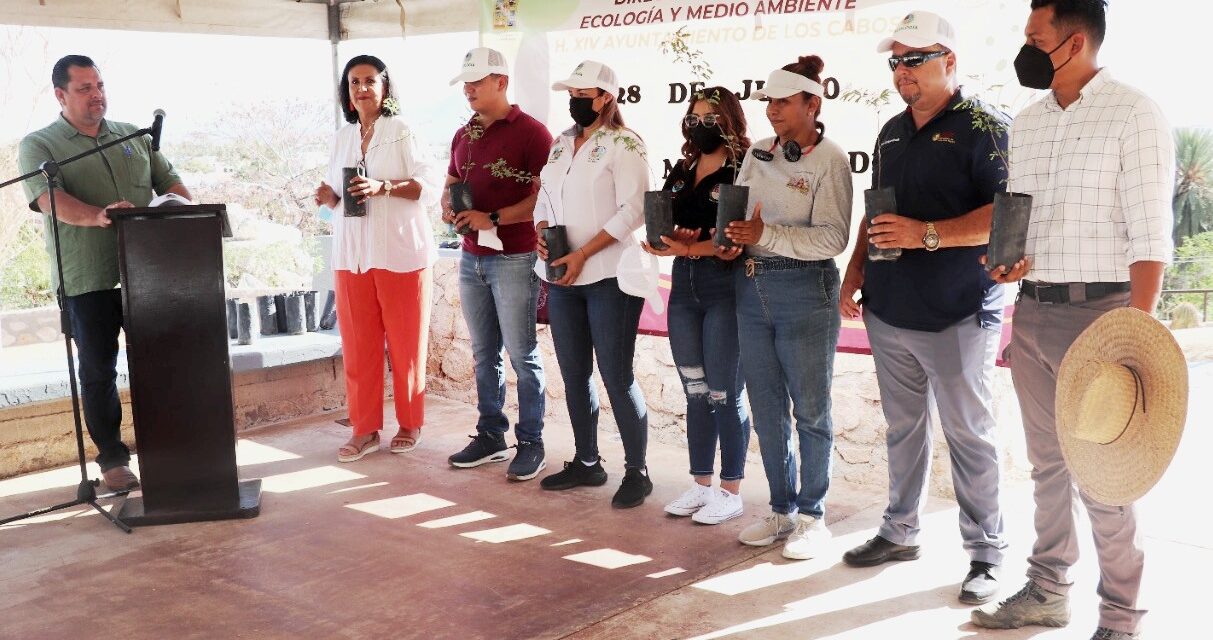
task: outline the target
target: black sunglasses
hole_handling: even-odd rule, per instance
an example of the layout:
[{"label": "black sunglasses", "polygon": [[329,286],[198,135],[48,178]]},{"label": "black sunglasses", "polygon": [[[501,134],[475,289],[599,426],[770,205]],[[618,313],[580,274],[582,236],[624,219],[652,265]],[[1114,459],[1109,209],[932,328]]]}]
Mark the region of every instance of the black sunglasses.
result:
[{"label": "black sunglasses", "polygon": [[898,64],[903,64],[908,68],[916,68],[933,59],[947,55],[948,51],[944,50],[943,51],[923,52],[912,52],[899,56],[891,56],[888,60],[889,66],[892,71],[896,70]]}]

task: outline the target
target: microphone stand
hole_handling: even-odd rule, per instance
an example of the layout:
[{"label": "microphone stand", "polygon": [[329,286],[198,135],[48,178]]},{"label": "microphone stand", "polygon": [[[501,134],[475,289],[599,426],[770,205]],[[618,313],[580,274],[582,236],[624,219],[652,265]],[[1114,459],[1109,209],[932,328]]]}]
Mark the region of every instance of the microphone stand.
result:
[{"label": "microphone stand", "polygon": [[101,481],[88,477],[79,394],[77,384],[75,359],[73,350],[70,311],[66,304],[59,227],[55,198],[55,182],[63,166],[134,138],[153,134],[153,129],[149,127],[86,151],[61,161],[52,160],[41,163],[38,169],[0,184],[1,188],[39,176],[44,176],[47,183],[50,206],[50,216],[58,281],[56,296],[60,312],[60,323],[64,337],[79,467],[81,479],[74,500],[38,509],[0,520],[1,525],[80,505],[89,505],[120,529],[128,534],[133,531],[130,527],[98,504],[98,500],[128,495],[131,489],[100,495],[95,492]]}]

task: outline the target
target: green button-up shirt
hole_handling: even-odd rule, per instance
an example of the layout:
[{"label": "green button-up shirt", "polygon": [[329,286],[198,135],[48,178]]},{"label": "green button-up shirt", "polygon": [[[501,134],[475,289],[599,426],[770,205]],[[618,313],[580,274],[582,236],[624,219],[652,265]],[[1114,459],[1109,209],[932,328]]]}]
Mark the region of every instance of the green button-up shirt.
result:
[{"label": "green button-up shirt", "polygon": [[[58,181],[61,189],[84,203],[99,207],[125,200],[138,207],[147,207],[155,193],[163,193],[182,181],[162,153],[150,150],[150,138],[143,135],[62,167]],[[63,262],[65,291],[68,296],[115,288],[119,282],[117,232],[113,226],[106,228],[77,226],[60,222],[59,228]],[[26,136],[19,146],[19,166],[22,173],[35,171],[43,161],[65,159],[137,131],[138,127],[129,124],[103,120],[96,138],[82,134],[61,116],[55,122]],[[41,212],[37,199],[48,191],[45,179],[35,178],[22,183],[32,210]],[[53,261],[54,249],[49,212],[44,214],[46,245]]]}]

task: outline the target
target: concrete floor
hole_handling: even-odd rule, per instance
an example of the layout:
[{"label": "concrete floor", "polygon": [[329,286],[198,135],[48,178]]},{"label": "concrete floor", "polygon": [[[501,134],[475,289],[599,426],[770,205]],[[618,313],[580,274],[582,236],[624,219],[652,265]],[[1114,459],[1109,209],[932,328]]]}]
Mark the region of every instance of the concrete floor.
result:
[{"label": "concrete floor", "polygon": [[[616,435],[600,436],[610,480],[605,487],[554,493],[540,491],[537,482],[508,483],[504,463],[453,471],[444,458],[464,445],[476,412],[466,404],[433,398],[423,443],[411,454],[376,453],[352,465],[336,464],[334,451],[347,432],[328,417],[259,430],[240,440],[241,477],[264,477],[263,514],[257,519],[143,528],[128,537],[85,509],[72,509],[0,529],[0,638],[335,638],[905,638],[1088,639],[1095,625],[1095,566],[1087,536],[1072,598],[1074,617],[1068,629],[983,632],[968,624],[968,610],[954,596],[968,564],[958,541],[955,503],[933,499],[925,525],[922,560],[870,569],[849,569],[839,562],[840,553],[870,537],[883,507],[883,489],[834,485],[827,510],[834,539],[818,560],[786,562],[775,549],[754,549],[736,543],[736,532],[765,513],[766,492],[759,460],[751,460],[745,485],[746,516],[713,528],[665,516],[660,507],[687,487],[685,450],[652,442],[648,462],[657,487],[645,506],[615,511],[608,504],[621,476],[622,451]],[[1142,505],[1149,563],[1145,587],[1150,638],[1190,638],[1202,620],[1196,588],[1213,569],[1213,543],[1207,535],[1208,517],[1174,509],[1191,491],[1213,486],[1206,460],[1213,437],[1190,426],[1173,469]],[[0,481],[0,516],[70,499],[79,472],[68,468]],[[1012,484],[1003,491],[1012,550],[1003,579],[1007,594],[1018,588],[1032,536],[1030,486]],[[546,433],[550,473],[572,454],[568,424],[553,421]],[[1194,423],[1212,408],[1206,394],[1193,394]],[[1193,368],[1194,379],[1213,389],[1213,372]]]}]

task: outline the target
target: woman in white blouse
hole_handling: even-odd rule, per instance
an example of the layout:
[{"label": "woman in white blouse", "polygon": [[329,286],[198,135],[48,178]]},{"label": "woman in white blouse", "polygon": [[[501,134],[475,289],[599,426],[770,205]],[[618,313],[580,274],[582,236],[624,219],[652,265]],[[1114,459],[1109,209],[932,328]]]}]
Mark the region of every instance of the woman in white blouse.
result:
[{"label": "woman in white blouse", "polygon": [[637,507],[652,490],[645,463],[648,424],[645,402],[633,372],[633,357],[643,299],[623,293],[617,283],[617,267],[624,250],[638,244],[634,234],[643,223],[643,195],[650,183],[644,146],[638,135],[625,127],[615,100],[619,84],[612,69],[600,63],[588,60],[581,63],[567,80],[553,84],[553,91],[568,91],[574,126],[557,137],[541,175],[541,187],[535,211],[536,225],[540,232],[538,274],[546,280],[547,247],[542,231],[549,226],[564,226],[570,253],[551,263],[568,269],[562,278],[550,282],[547,310],[576,444],[576,459],[565,463],[564,469],[541,480],[544,489],[563,490],[583,485],[600,486],[608,480],[597,450],[599,402],[591,371],[595,357],[610,400],[625,452],[625,476],[611,503],[617,508]]},{"label": "woman in white blouse", "polygon": [[[334,135],[327,181],[316,190],[315,201],[337,210],[342,198],[353,198],[366,206],[364,217],[335,215],[332,259],[352,436],[338,451],[339,462],[352,462],[380,448],[379,431],[383,425],[384,339],[392,362],[395,409],[400,429],[390,442],[391,453],[404,453],[416,446],[424,420],[425,375],[432,281],[429,269],[438,257],[426,208],[438,202],[443,187],[443,171],[410,129],[396,114],[398,110],[385,64],[374,56],[360,55],[346,63],[337,94],[348,123]],[[339,192],[345,167],[363,167],[365,176],[354,177],[346,194]]]}]

